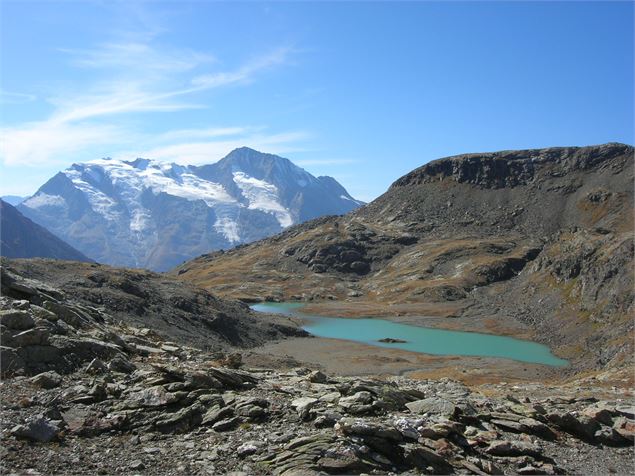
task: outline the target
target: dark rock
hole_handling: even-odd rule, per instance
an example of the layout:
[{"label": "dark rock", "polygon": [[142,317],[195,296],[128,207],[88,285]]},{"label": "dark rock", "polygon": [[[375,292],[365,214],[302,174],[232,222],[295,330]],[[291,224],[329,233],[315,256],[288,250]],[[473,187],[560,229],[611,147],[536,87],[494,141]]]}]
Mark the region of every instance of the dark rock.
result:
[{"label": "dark rock", "polygon": [[212,429],[218,432],[228,431],[234,428],[242,421],[240,417],[231,417],[233,418],[224,419],[217,422],[212,426]]},{"label": "dark rock", "polygon": [[60,427],[49,420],[41,416],[33,419],[22,425],[18,425],[11,430],[11,434],[17,438],[21,438],[41,442],[47,442],[56,438],[60,432]]},{"label": "dark rock", "polygon": [[29,312],[24,310],[11,309],[9,310],[0,310],[0,324],[8,328],[9,329],[21,331],[29,329],[35,326],[35,322]]},{"label": "dark rock", "polygon": [[129,361],[128,359],[121,355],[117,355],[109,361],[107,365],[107,369],[114,372],[118,372],[128,374],[133,373],[136,369],[136,365]]},{"label": "dark rock", "polygon": [[50,389],[58,387],[62,382],[63,378],[57,372],[53,371],[49,371],[38,374],[29,380],[36,386],[46,389]]},{"label": "dark rock", "polygon": [[308,377],[310,382],[315,383],[325,383],[328,381],[328,377],[323,373],[321,371],[317,370],[310,373]]},{"label": "dark rock", "polygon": [[48,345],[49,332],[48,330],[40,327],[36,327],[21,332],[17,334],[13,335],[12,339],[11,339],[13,347],[21,347],[37,345]]},{"label": "dark rock", "polygon": [[600,425],[597,421],[586,415],[582,414],[577,416],[569,412],[555,412],[547,415],[548,420],[553,424],[563,430],[577,437],[586,441],[594,441],[595,433],[600,429]]}]

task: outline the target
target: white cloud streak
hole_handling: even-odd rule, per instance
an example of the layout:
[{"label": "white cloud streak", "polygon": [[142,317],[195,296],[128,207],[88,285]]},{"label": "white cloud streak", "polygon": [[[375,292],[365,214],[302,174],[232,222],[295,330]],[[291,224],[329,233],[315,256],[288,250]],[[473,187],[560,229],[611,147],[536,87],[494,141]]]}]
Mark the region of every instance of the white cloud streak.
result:
[{"label": "white cloud streak", "polygon": [[[257,149],[280,154],[284,153],[301,151],[303,146],[297,145],[311,136],[305,131],[297,131],[275,134],[267,133],[259,128],[252,128],[238,127],[234,128],[172,131],[157,139],[170,139],[163,145],[139,151],[129,151],[116,154],[116,158],[128,160],[140,157],[152,158],[163,161],[184,164],[207,164],[217,161],[238,147],[247,146]],[[181,142],[169,143],[175,138],[180,138]],[[206,137],[215,139],[207,141],[197,140]]]},{"label": "white cloud streak", "polygon": [[354,159],[343,159],[333,158],[331,159],[303,159],[294,161],[297,165],[304,166],[315,166],[344,165],[348,165],[358,163],[361,161]]},{"label": "white cloud streak", "polygon": [[[0,157],[5,165],[37,165],[68,161],[70,156],[97,145],[110,146],[110,150],[127,150],[150,139],[142,132],[134,133],[112,122],[105,122],[109,117],[136,113],[169,112],[205,107],[195,102],[186,102],[186,98],[196,98],[196,94],[225,86],[247,84],[253,81],[260,72],[284,64],[292,52],[289,48],[281,48],[247,62],[235,69],[204,74],[196,73],[200,68],[218,64],[213,56],[187,50],[159,49],[147,43],[130,42],[126,43],[106,43],[93,50],[62,50],[72,57],[71,63],[76,66],[107,71],[106,79],[83,88],[87,93],[48,99],[55,109],[47,119],[1,128]],[[187,129],[159,134],[154,143],[135,155],[194,163],[219,157],[215,154],[231,145],[276,146],[278,152],[289,151],[283,144],[300,140],[303,135],[297,132],[268,135],[246,127]],[[210,140],[228,135],[237,136],[232,139]]]},{"label": "white cloud streak", "polygon": [[26,93],[6,91],[0,88],[0,104],[19,104],[33,101],[37,99],[36,95]]}]

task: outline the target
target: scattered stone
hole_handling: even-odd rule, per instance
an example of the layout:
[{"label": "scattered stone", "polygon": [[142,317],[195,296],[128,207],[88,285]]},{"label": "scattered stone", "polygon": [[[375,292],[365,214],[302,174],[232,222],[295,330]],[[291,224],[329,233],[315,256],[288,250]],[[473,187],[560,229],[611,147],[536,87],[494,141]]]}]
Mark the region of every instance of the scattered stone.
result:
[{"label": "scattered stone", "polygon": [[237,455],[242,458],[248,456],[252,455],[258,452],[259,448],[254,442],[246,442],[238,447],[236,451],[237,451]]},{"label": "scattered stone", "polygon": [[145,469],[145,464],[140,460],[133,460],[128,466],[129,469],[136,471],[140,470]]}]

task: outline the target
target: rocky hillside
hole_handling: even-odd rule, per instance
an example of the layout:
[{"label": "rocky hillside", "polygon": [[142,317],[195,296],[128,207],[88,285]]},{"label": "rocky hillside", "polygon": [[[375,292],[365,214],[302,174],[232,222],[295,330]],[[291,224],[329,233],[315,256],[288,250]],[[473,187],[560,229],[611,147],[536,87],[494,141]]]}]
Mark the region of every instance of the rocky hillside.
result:
[{"label": "rocky hillside", "polygon": [[35,222],[46,227],[95,261],[113,265],[165,270],[203,253],[257,240],[277,233],[290,226],[322,215],[346,213],[360,206],[337,181],[329,177],[315,177],[284,158],[241,147],[214,164],[201,166],[186,166],[143,159],[128,161],[105,159],[74,165],[50,179],[32,196],[20,203],[19,210]]},{"label": "rocky hillside", "polygon": [[0,200],[0,255],[11,258],[26,258],[39,257],[78,261],[91,261],[87,257],[51,233],[46,229],[36,224],[24,216],[13,206],[3,200]]},{"label": "rocky hillside", "polygon": [[[419,381],[396,377],[387,380],[340,377],[305,368],[244,368],[233,344],[250,345],[256,340],[298,333],[265,315],[253,320],[244,305],[229,303],[159,275],[87,265],[38,260],[3,261],[0,306],[2,381],[0,385],[2,443],[0,465],[1,474],[240,474],[258,475],[387,474],[627,474],[632,468],[632,447],[635,436],[635,411],[630,403],[632,380],[621,381],[618,374],[605,373],[597,378],[575,381],[559,386],[497,384],[472,389],[452,380]],[[191,338],[195,331],[203,334],[199,340]],[[173,322],[163,328],[162,319]]]},{"label": "rocky hillside", "polygon": [[495,322],[519,321],[533,328],[536,339],[551,345],[560,356],[573,360],[574,368],[599,368],[633,361],[633,147],[622,144],[607,144],[598,146],[543,149],[462,155],[433,161],[397,180],[383,196],[344,217],[321,218],[292,228],[272,238],[226,252],[204,255],[174,270],[181,279],[191,281],[223,295],[248,300],[338,300],[335,312],[352,314],[484,317]]},{"label": "rocky hillside", "polygon": [[[103,265],[40,259],[24,260],[2,260],[2,298],[12,303],[22,298],[24,307],[17,307],[2,319],[2,367],[4,375],[19,371],[53,370],[64,371],[84,360],[96,357],[113,357],[118,346],[128,348],[122,341],[122,331],[113,332],[113,326],[132,326],[145,329],[144,333],[178,344],[197,345],[202,348],[220,352],[237,347],[252,347],[266,341],[305,333],[283,319],[256,317],[244,303],[223,300],[193,286],[151,272],[113,268]],[[137,344],[144,345],[142,336],[130,337]]]}]

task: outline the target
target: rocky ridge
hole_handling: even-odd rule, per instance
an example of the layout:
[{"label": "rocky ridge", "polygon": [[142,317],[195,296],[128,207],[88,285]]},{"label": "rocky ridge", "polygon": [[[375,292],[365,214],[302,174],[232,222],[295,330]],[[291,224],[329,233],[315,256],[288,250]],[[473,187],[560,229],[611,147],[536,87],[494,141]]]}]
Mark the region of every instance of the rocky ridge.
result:
[{"label": "rocky ridge", "polygon": [[[540,149],[464,155],[435,160],[398,179],[382,197],[343,217],[322,218],[293,227],[276,236],[226,252],[204,255],[175,269],[174,275],[225,296],[251,301],[260,300],[317,302],[311,309],[339,315],[411,315],[415,317],[451,317],[498,322],[500,328],[511,321],[532,330],[531,337],[551,346],[560,356],[572,361],[574,371],[632,364],[633,350],[634,256],[633,227],[633,146],[612,143],[596,146]],[[241,277],[251,275],[248,283]]]},{"label": "rocky ridge", "polygon": [[631,469],[635,424],[635,410],[630,389],[604,386],[597,380],[580,380],[565,388],[536,385],[470,388],[452,380],[420,381],[402,378],[366,379],[326,375],[319,370],[246,368],[233,348],[208,349],[167,340],[156,332],[112,318],[107,309],[96,309],[69,299],[61,289],[18,275],[19,266],[7,271],[5,264],[0,314],[3,379],[0,383],[2,435],[1,462],[3,473],[54,474],[278,474],[506,474],[627,473]]}]

